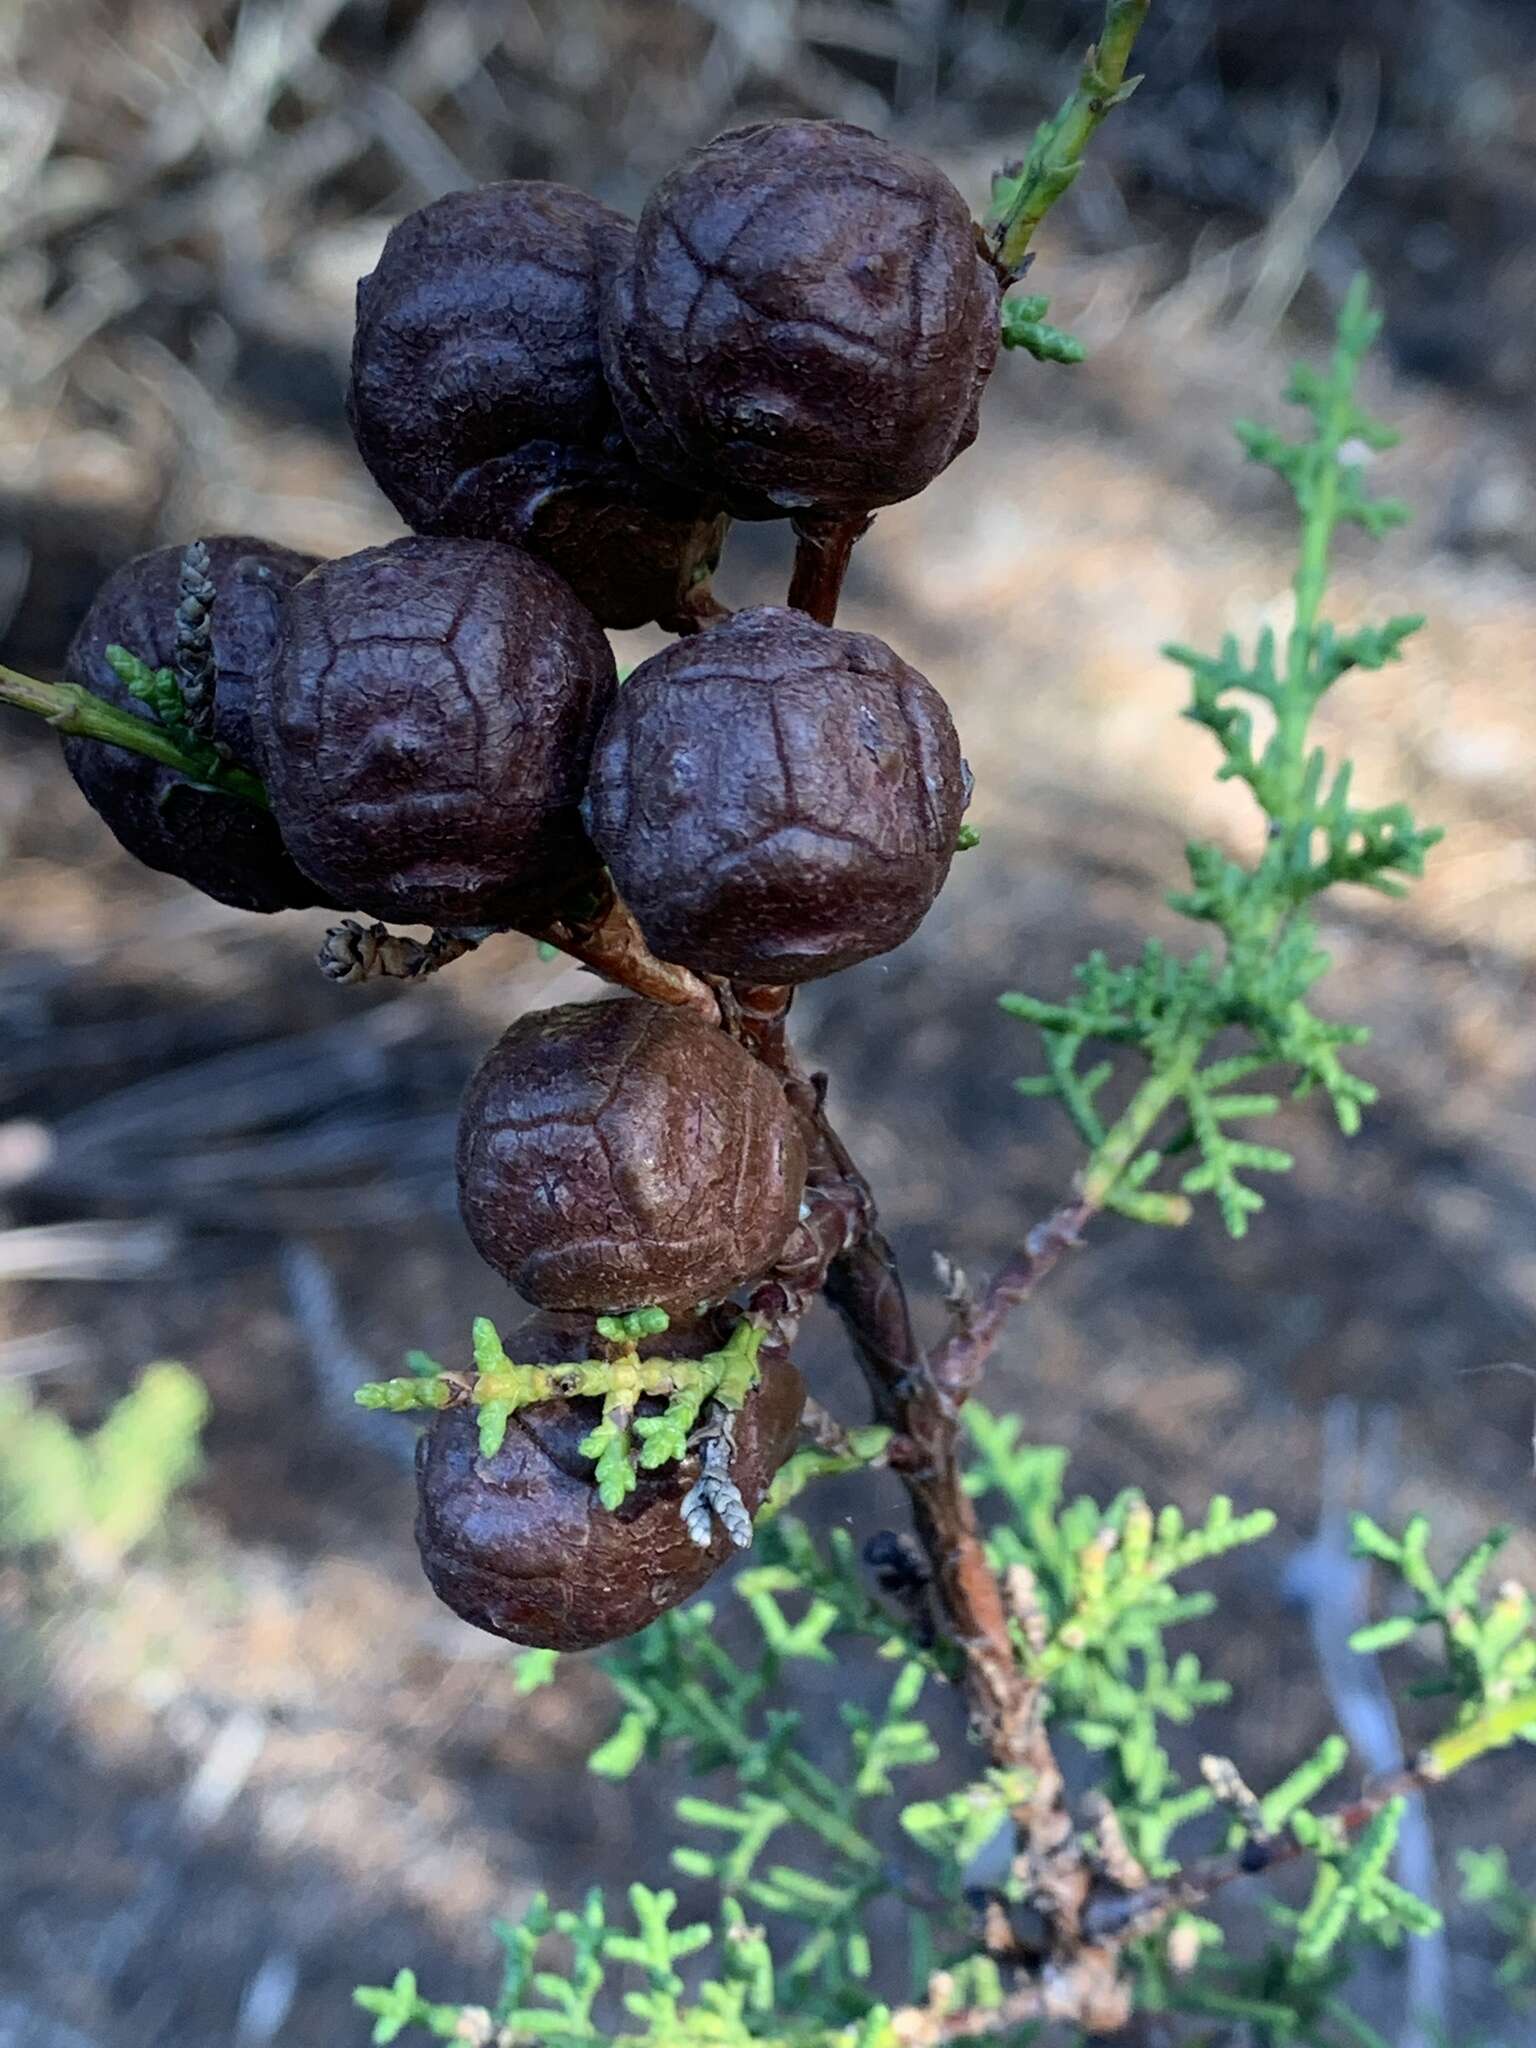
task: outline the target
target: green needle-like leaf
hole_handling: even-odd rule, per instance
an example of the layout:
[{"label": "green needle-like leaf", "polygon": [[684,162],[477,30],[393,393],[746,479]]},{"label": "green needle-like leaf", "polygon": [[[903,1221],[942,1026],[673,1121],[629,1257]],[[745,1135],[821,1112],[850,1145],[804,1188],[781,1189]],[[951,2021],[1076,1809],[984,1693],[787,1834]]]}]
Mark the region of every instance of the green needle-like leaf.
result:
[{"label": "green needle-like leaf", "polygon": [[[1277,1090],[1227,1092],[1231,1082],[1270,1069],[1298,1097],[1321,1088],[1344,1135],[1353,1135],[1376,1090],[1344,1064],[1343,1052],[1365,1040],[1361,1027],[1325,1021],[1310,1008],[1309,993],[1329,966],[1306,908],[1328,889],[1346,883],[1397,896],[1420,874],[1440,832],[1419,826],[1406,804],[1355,805],[1349,762],[1333,770],[1309,733],[1315,707],[1342,675],[1395,662],[1420,619],[1407,615],[1342,633],[1321,614],[1336,529],[1351,522],[1377,535],[1406,515],[1398,505],[1369,497],[1359,450],[1384,450],[1395,438],[1355,401],[1356,376],[1380,324],[1361,281],[1344,302],[1329,368],[1298,368],[1287,394],[1311,416],[1311,433],[1294,442],[1265,424],[1243,423],[1237,431],[1249,456],[1277,471],[1295,496],[1301,532],[1294,621],[1283,643],[1265,627],[1247,654],[1233,635],[1211,656],[1180,645],[1165,650],[1191,677],[1187,716],[1211,732],[1223,752],[1219,775],[1247,785],[1263,817],[1263,848],[1247,862],[1203,841],[1187,848],[1190,887],[1169,898],[1177,911],[1212,928],[1219,944],[1182,962],[1153,944],[1128,968],[1094,955],[1077,970],[1078,994],[1062,1004],[1010,992],[1002,1006],[1040,1033],[1046,1071],[1018,1083],[1021,1093],[1057,1098],[1089,1151],[1081,1185],[1089,1202],[1152,1223],[1182,1222],[1191,1197],[1213,1196],[1228,1232],[1241,1237],[1264,1202],[1252,1176],[1291,1170],[1289,1152],[1226,1128],[1233,1120],[1270,1118],[1281,1106]],[[1080,1064],[1095,1041],[1141,1059],[1146,1075],[1112,1125],[1096,1108],[1109,1073],[1103,1063]],[[1155,1184],[1165,1159],[1189,1152],[1171,1196]],[[1212,1041],[1236,1031],[1251,1049],[1210,1062]],[[1268,737],[1259,746],[1253,704],[1261,706]]]}]

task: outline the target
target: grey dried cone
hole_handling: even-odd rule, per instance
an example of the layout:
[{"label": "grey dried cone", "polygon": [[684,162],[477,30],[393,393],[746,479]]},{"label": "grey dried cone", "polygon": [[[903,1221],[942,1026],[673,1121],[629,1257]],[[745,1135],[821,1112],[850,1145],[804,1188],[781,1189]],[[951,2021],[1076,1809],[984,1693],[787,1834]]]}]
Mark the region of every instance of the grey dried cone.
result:
[{"label": "grey dried cone", "polygon": [[326,564],[295,587],[285,610],[282,635],[261,682],[263,770],[274,811],[295,860],[336,899],[373,917],[454,927],[535,924],[574,893],[595,889],[602,873],[577,811],[596,730],[617,683],[613,656],[602,631],[555,574],[519,549],[486,541],[408,538]]},{"label": "grey dried cone", "polygon": [[731,130],[690,155],[658,185],[641,213],[631,258],[611,277],[603,305],[603,360],[625,432],[645,465],[682,483],[716,488],[739,517],[849,516],[920,492],[976,435],[980,396],[997,354],[1000,289],[978,246],[970,210],[949,180],[928,160],[843,122],[786,120]]},{"label": "grey dried cone", "polygon": [[347,411],[363,461],[404,518],[419,532],[514,541],[559,571],[602,624],[620,628],[676,620],[718,559],[727,522],[699,490],[641,469],[625,439],[603,377],[597,336],[602,276],[625,260],[635,232],[630,222],[593,198],[563,185],[517,180],[449,194],[408,216],[391,231],[375,270],[360,282]]},{"label": "grey dried cone", "polygon": [[971,783],[946,705],[930,683],[875,637],[824,627],[795,611],[761,606],[662,650],[635,669],[609,711],[596,747],[585,805],[592,836],[654,953],[697,970],[760,983],[796,983],[835,972],[893,948],[913,933],[947,877]]},{"label": "grey dried cone", "polygon": [[[586,1649],[633,1634],[699,1589],[734,1552],[729,1536],[717,1525],[708,1547],[696,1545],[684,1526],[680,1504],[698,1475],[698,1457],[640,1476],[637,1488],[615,1512],[602,1507],[581,1442],[600,1417],[600,1402],[576,1400],[540,1404],[512,1416],[501,1451],[482,1459],[474,1412],[462,1409],[440,1413],[418,1443],[416,1537],[425,1573],[438,1596],[467,1623],[519,1644],[565,1651]],[[781,1352],[764,1350],[760,1380],[736,1420],[730,1470],[750,1515],[759,1509],[773,1476],[793,1447],[806,1390],[793,1364]],[[508,1353],[519,1363],[554,1363],[597,1355],[590,1319],[540,1315],[508,1338]],[[723,1341],[719,1326],[707,1318],[689,1320],[642,1344],[642,1352],[699,1358]],[[654,1412],[663,1404],[646,1401],[639,1412]]]},{"label": "grey dried cone", "polygon": [[[84,737],[63,740],[64,758],[79,788],[122,845],[146,866],[182,878],[223,904],[260,913],[327,903],[333,900],[288,857],[274,815],[233,795],[192,785],[174,771],[142,755]],[[207,543],[209,574],[218,595],[207,624],[215,682],[209,731],[233,764],[259,774],[254,681],[275,642],[281,596],[317,564],[314,558],[248,536],[216,537]],[[153,721],[153,712],[130,693],[106,661],[106,647],[119,644],[154,668],[176,665],[183,550],[172,545],[137,557],[115,571],[95,597],[65,656],[65,676],[117,708]]]},{"label": "grey dried cone", "polygon": [[460,1117],[457,1157],[461,1212],[476,1249],[528,1299],[548,1308],[622,1312],[655,1303],[674,1311],[719,1298],[761,1275],[776,1259],[796,1226],[807,1168],[801,1129],[773,1075],[721,1031],[661,1005],[628,997],[534,1012],[517,1021],[482,1061],[467,1089]]},{"label": "grey dried cone", "polygon": [[[212,738],[218,672],[213,643],[212,615],[219,595],[211,572],[213,563],[206,543],[195,539],[185,547],[179,564],[174,667],[188,726],[201,737]],[[271,620],[275,631],[276,611]]]}]

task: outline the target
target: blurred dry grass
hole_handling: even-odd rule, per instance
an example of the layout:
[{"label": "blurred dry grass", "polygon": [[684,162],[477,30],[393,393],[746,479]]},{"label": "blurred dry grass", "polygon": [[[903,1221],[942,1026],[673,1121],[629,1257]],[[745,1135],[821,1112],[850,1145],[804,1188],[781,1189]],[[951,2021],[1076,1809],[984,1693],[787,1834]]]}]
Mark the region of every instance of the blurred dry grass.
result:
[{"label": "blurred dry grass", "polygon": [[[1291,1759],[1329,1712],[1281,1568],[1314,1522],[1322,1414],[1341,1395],[1396,1418],[1386,1511],[1429,1506],[1449,1546],[1507,1518],[1531,1573],[1531,1392],[1517,1374],[1468,1370],[1536,1358],[1536,1037],[1529,1024],[1536,951],[1536,566],[1529,212],[1536,185],[1536,54],[1526,11],[1494,5],[1165,0],[1145,54],[1149,79],[1043,246],[1038,284],[1092,349],[1081,371],[1002,366],[981,444],[921,502],[884,513],[858,559],[847,615],[895,640],[951,697],[977,774],[983,840],[912,947],[818,993],[804,1018],[919,1277],[936,1243],[980,1267],[1062,1189],[1073,1148],[1048,1111],[1007,1092],[1030,1049],[991,1001],[1011,981],[1052,988],[1090,943],[1125,948],[1153,922],[1187,832],[1246,829],[1154,648],[1284,617],[1289,537],[1264,480],[1241,469],[1224,423],[1261,406],[1362,253],[1378,269],[1393,321],[1375,402],[1406,429],[1388,477],[1422,512],[1385,550],[1345,549],[1339,608],[1430,612],[1409,665],[1341,691],[1328,725],[1371,791],[1405,792],[1453,833],[1409,910],[1349,902],[1330,924],[1341,1010],[1371,1018],[1385,1106],[1347,1153],[1307,1110],[1286,1119],[1301,1165],[1246,1245],[1111,1229],[1032,1315],[991,1396],[1074,1450],[1085,1487],[1135,1483],[1195,1505],[1219,1485],[1282,1509],[1276,1554],[1226,1568],[1227,1620],[1200,1648],[1247,1692],[1247,1718],[1195,1731],[1267,1772]],[[94,1415],[150,1356],[180,1355],[209,1381],[216,1412],[195,1518],[119,1585],[86,1593],[0,1569],[0,2038],[37,2048],[351,2041],[346,1988],[412,1959],[446,1989],[490,1968],[484,1922],[532,1889],[654,1872],[668,1785],[600,1788],[577,1765],[607,1708],[595,1670],[518,1701],[499,1650],[435,1609],[413,1566],[404,1440],[350,1408],[346,1390],[413,1343],[453,1350],[488,1284],[454,1223],[447,1165],[455,1097],[473,1053],[514,1009],[570,986],[509,941],[408,993],[336,991],[308,969],[323,918],[243,919],[133,869],[76,801],[48,738],[9,723],[0,762],[0,1371],[40,1372],[72,1412]],[[339,432],[352,286],[395,216],[437,191],[488,175],[559,174],[631,205],[673,154],[745,109],[838,112],[931,144],[972,194],[1058,90],[1090,6],[935,0],[274,1],[29,0],[0,21],[0,609],[9,660],[53,666],[99,574],[143,545],[223,526],[340,552],[396,530]],[[1436,1820],[1441,1850],[1501,1834],[1527,1878],[1536,1801],[1515,1773],[1491,1771]],[[1489,1991],[1477,1935],[1457,1923],[1455,2048],[1521,2037]],[[740,532],[723,579],[731,602],[774,591],[783,536]],[[857,1397],[824,1332],[806,1358],[845,1407]],[[1384,1979],[1375,2007],[1392,2027],[1401,1988]]]}]

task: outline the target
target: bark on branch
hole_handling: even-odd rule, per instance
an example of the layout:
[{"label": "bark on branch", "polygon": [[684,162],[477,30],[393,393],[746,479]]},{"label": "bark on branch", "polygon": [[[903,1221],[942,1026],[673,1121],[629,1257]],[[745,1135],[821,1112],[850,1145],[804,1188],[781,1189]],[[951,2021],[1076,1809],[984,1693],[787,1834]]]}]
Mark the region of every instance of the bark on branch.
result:
[{"label": "bark on branch", "polygon": [[554,920],[528,936],[553,945],[613,983],[652,1000],[688,1011],[714,1027],[721,1023],[720,999],[712,985],[686,968],[660,960],[651,951],[633,915],[611,890],[604,904],[589,917]]},{"label": "bark on branch", "polygon": [[996,1273],[979,1298],[960,1304],[955,1329],[930,1357],[929,1370],[941,1390],[958,1405],[975,1391],[1011,1312],[1027,1300],[1068,1251],[1081,1245],[1083,1230],[1096,1212],[1095,1205],[1081,1196],[1064,1205],[1029,1232],[1018,1252]]}]

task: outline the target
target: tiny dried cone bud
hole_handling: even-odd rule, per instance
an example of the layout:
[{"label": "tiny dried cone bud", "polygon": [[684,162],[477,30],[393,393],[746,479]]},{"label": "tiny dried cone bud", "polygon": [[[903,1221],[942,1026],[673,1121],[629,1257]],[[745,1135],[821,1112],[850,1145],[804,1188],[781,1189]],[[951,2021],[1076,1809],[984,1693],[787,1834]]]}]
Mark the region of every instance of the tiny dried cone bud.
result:
[{"label": "tiny dried cone bud", "polygon": [[677,1011],[641,1000],[620,998],[532,1013],[511,1026],[471,1078],[461,1113],[457,1157],[462,1218],[478,1252],[528,1299],[548,1308],[621,1312],[654,1303],[672,1309],[719,1298],[768,1269],[795,1228],[807,1168],[801,1129],[773,1076],[725,1034]]},{"label": "tiny dried cone bud", "polygon": [[644,463],[682,482],[712,481],[735,513],[752,519],[794,513],[845,516],[906,498],[922,490],[976,436],[979,399],[997,354],[1000,290],[979,250],[970,211],[950,181],[930,162],[844,122],[785,120],[731,130],[688,156],[659,184],[642,211],[630,260],[613,274],[603,305],[603,360],[625,430]]},{"label": "tiny dried cone bud", "polygon": [[598,724],[617,683],[613,657],[603,633],[557,576],[520,550],[491,542],[408,538],[326,564],[295,587],[286,606],[281,639],[262,680],[262,749],[270,801],[295,860],[337,901],[374,917],[442,926],[506,926],[541,920],[574,890],[595,888],[601,872],[577,811]]},{"label": "tiny dried cone bud", "polygon": [[184,550],[179,568],[176,628],[175,669],[189,726],[203,737],[211,736],[217,678],[217,663],[212,644],[211,617],[217,598],[217,587],[211,577],[211,560],[206,543],[195,539]]},{"label": "tiny dried cone bud", "polygon": [[[288,858],[275,817],[237,796],[191,785],[171,769],[144,756],[88,738],[64,739],[64,758],[78,787],[121,844],[146,866],[180,877],[221,903],[262,913],[326,903],[331,899]],[[271,652],[282,594],[315,566],[315,559],[248,536],[214,538],[207,543],[210,572],[219,594],[211,619],[211,646],[216,679],[210,734],[236,766],[258,773],[255,715],[255,676]],[[171,546],[137,557],[114,572],[95,597],[65,656],[65,676],[112,705],[155,722],[151,709],[133,696],[105,659],[108,646],[122,646],[154,669],[175,665],[183,549]]]},{"label": "tiny dried cone bud", "polygon": [[878,639],[818,625],[797,612],[762,606],[667,648],[638,667],[611,705],[594,756],[585,809],[592,836],[654,953],[700,971],[761,983],[795,983],[832,973],[891,949],[915,931],[947,876],[970,786],[948,709],[934,687]]},{"label": "tiny dried cone bud", "polygon": [[635,231],[627,220],[588,195],[554,183],[508,182],[449,194],[408,216],[390,232],[376,270],[360,282],[347,411],[363,461],[404,518],[419,532],[514,541],[558,571],[603,625],[632,628],[657,618],[670,626],[684,613],[688,592],[717,562],[727,524],[717,505],[640,467],[623,434],[602,374],[597,334],[602,274],[626,259]]},{"label": "tiny dried cone bud", "polygon": [[480,933],[434,932],[426,943],[391,931],[380,923],[365,927],[355,920],[347,919],[326,933],[317,954],[317,963],[326,978],[348,986],[380,977],[410,981],[429,977],[476,948],[483,941]]},{"label": "tiny dried cone bud", "polygon": [[1202,1944],[1202,1933],[1198,1924],[1191,1918],[1175,1922],[1166,1935],[1165,1952],[1170,1967],[1177,1975],[1186,1975],[1194,1969],[1199,1962]]},{"label": "tiny dried cone bud", "polygon": [[[632,1634],[697,1590],[735,1551],[729,1535],[719,1524],[705,1547],[695,1543],[682,1521],[682,1501],[700,1474],[697,1457],[641,1474],[635,1491],[614,1511],[603,1509],[581,1441],[598,1421],[602,1405],[594,1399],[542,1403],[512,1415],[502,1447],[492,1459],[481,1458],[474,1411],[454,1408],[437,1416],[418,1444],[416,1537],[426,1575],[439,1598],[470,1624],[520,1644],[566,1651],[590,1648]],[[792,1449],[805,1390],[800,1376],[783,1352],[764,1347],[760,1380],[736,1417],[730,1472],[750,1514],[757,1513],[774,1475]],[[548,1364],[602,1355],[588,1318],[536,1316],[507,1338],[508,1353],[519,1363]],[[719,1347],[723,1333],[708,1317],[679,1323],[641,1345],[642,1353],[695,1358]],[[664,1403],[647,1399],[638,1413],[658,1412]]]}]

